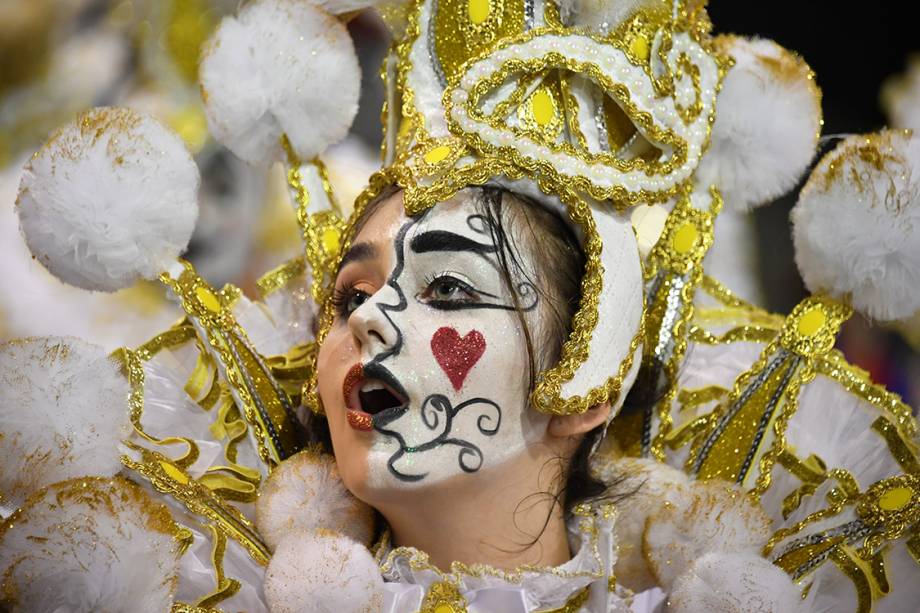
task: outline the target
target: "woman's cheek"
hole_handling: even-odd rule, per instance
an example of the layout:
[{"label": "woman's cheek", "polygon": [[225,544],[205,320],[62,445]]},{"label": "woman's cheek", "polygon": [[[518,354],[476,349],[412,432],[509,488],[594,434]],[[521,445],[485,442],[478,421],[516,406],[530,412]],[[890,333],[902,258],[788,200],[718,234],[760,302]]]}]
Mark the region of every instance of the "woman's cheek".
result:
[{"label": "woman's cheek", "polygon": [[357,496],[367,480],[367,447],[356,437],[356,433],[347,425],[342,387],[348,368],[359,359],[351,337],[346,327],[331,330],[321,347],[317,362],[319,391],[328,423],[338,470],[344,485]]}]

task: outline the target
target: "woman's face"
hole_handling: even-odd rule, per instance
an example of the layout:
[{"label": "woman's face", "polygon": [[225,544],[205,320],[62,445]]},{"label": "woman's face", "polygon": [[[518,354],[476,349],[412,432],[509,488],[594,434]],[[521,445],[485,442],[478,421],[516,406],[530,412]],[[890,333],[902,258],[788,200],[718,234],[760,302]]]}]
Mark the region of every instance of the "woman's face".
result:
[{"label": "woman's face", "polygon": [[[320,350],[318,365],[319,391],[329,424],[337,463],[347,488],[371,503],[381,492],[428,486],[452,477],[475,475],[525,451],[526,446],[545,435],[548,418],[528,408],[528,360],[524,334],[499,262],[499,251],[486,218],[479,213],[472,199],[477,192],[463,192],[417,218],[406,217],[400,192],[381,203],[355,237],[337,276],[334,301],[337,316]],[[527,275],[510,265],[511,280],[518,289],[519,305],[531,330],[539,330],[539,294],[528,279],[535,279],[530,250],[512,235],[508,239]]]}]

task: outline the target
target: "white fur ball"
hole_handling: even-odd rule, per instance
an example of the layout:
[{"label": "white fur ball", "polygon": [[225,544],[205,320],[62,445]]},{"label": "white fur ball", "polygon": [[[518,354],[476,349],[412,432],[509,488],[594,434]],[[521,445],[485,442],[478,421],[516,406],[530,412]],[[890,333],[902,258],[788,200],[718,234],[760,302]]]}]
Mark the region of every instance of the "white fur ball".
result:
[{"label": "white fur ball", "polygon": [[701,161],[696,174],[698,182],[704,185],[716,185],[720,190],[727,206],[743,211],[775,199],[793,188],[806,170],[815,153],[822,122],[821,93],[807,64],[798,56],[769,40],[724,36],[716,39],[724,53],[731,55],[736,63],[726,76],[716,102],[716,118],[712,128],[710,146]]},{"label": "white fur ball", "polygon": [[294,531],[309,531],[315,529],[324,529],[343,534],[362,544],[369,545],[373,532],[374,515],[371,507],[356,498],[346,489],[339,476],[334,457],[308,450],[299,453],[282,462],[271,474],[261,489],[256,506],[256,520],[260,533],[270,548],[274,549],[284,536]]},{"label": "white fur ball", "polygon": [[892,127],[908,128],[916,131],[920,130],[920,56],[913,56],[908,60],[907,70],[904,74],[891,77],[884,83],[881,93],[881,102]]},{"label": "white fur ball", "polygon": [[710,553],[699,558],[688,572],[679,577],[668,599],[668,611],[674,613],[726,612],[791,613],[805,613],[800,591],[785,572],[762,557],[755,555]]},{"label": "white fur ball", "polygon": [[131,433],[128,409],[129,383],[102,348],[74,338],[45,337],[10,341],[0,345],[0,422],[2,429],[0,440],[0,491],[17,505],[38,489],[56,481],[87,475],[112,476],[121,469],[117,444]]},{"label": "white fur ball", "polygon": [[55,484],[35,495],[0,527],[0,592],[11,611],[66,611],[70,612],[123,611],[158,613],[170,610],[176,588],[180,544],[176,538],[178,528],[166,507],[153,501],[141,488],[123,479],[80,478]]},{"label": "white fur ball", "polygon": [[309,533],[291,533],[280,541],[268,565],[264,583],[265,596],[272,613],[377,613],[383,609],[383,581],[376,563],[367,548],[346,537],[323,531]]},{"label": "white fur ball", "polygon": [[839,299],[849,299],[852,306],[873,319],[895,320],[909,317],[920,309],[920,139],[905,131],[887,131],[878,134],[849,137],[823,158],[808,180],[791,214],[797,266],[811,292],[826,292]]},{"label": "white fur ball", "polygon": [[124,108],[96,108],[84,113],[53,135],[25,166],[17,201],[21,229],[31,252],[50,272],[64,282],[88,290],[113,291],[132,285],[138,278],[152,279],[167,268],[187,247],[197,219],[197,194],[200,181],[198,170],[180,137],[149,116]]},{"label": "white fur ball", "polygon": [[266,164],[285,158],[280,138],[285,134],[301,160],[311,159],[346,135],[356,113],[360,86],[360,71],[353,43],[344,25],[332,15],[306,0],[260,0],[246,5],[236,17],[226,17],[207,45],[200,66],[201,89],[209,126],[214,137],[241,158],[252,164]]}]

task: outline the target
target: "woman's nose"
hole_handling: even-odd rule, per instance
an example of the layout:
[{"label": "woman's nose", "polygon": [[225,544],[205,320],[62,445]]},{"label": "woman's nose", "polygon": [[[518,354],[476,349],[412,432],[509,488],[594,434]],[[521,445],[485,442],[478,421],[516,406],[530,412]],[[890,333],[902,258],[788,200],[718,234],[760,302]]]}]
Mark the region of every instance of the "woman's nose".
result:
[{"label": "woman's nose", "polygon": [[[398,331],[385,314],[385,309],[396,307],[398,300],[396,293],[390,286],[384,286],[369,298],[359,307],[351,313],[348,319],[348,327],[359,343],[362,353],[371,357],[396,348],[399,335]],[[390,293],[396,302],[392,304],[386,299]]]}]

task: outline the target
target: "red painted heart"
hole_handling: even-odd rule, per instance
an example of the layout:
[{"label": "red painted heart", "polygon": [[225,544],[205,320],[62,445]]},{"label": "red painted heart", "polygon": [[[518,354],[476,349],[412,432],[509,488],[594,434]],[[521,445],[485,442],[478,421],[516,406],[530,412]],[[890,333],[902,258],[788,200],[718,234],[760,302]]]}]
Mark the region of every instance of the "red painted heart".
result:
[{"label": "red painted heart", "polygon": [[436,331],[431,340],[431,349],[436,360],[447,375],[455,390],[459,391],[469,372],[482,356],[486,348],[486,343],[482,334],[474,329],[462,338],[455,328],[447,327],[441,327]]}]

